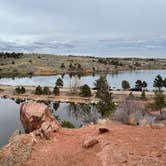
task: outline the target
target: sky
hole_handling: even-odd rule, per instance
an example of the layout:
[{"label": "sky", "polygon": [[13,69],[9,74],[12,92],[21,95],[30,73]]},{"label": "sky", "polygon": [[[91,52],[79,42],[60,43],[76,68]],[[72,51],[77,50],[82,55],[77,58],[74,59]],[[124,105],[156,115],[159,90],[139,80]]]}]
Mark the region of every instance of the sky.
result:
[{"label": "sky", "polygon": [[0,0],[0,51],[11,51],[22,52],[39,53],[62,54],[71,54],[82,55],[116,57],[162,57],[166,58],[166,1],[164,0]]}]

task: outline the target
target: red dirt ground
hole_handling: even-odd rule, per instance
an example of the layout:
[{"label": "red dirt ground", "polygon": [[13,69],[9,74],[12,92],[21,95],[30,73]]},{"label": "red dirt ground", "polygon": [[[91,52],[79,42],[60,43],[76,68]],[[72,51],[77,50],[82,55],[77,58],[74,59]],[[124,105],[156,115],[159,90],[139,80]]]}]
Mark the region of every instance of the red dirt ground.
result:
[{"label": "red dirt ground", "polygon": [[[55,133],[54,139],[48,141],[40,140],[34,145],[31,157],[25,165],[28,166],[166,166],[166,128],[160,129],[153,129],[149,126],[145,127],[141,127],[129,126],[109,121],[103,126],[109,128],[109,132],[103,134],[99,134],[98,128],[104,125],[91,125],[78,129],[62,129],[57,133]],[[82,147],[83,140],[88,136],[93,136],[98,139],[99,143],[87,149]]]}]

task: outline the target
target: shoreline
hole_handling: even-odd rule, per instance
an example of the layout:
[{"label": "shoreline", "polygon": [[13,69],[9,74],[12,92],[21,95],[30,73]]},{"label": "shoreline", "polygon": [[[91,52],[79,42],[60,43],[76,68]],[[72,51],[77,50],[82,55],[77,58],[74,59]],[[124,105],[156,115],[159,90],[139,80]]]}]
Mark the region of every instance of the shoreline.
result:
[{"label": "shoreline", "polygon": [[64,72],[60,73],[62,72],[56,73],[58,72],[53,73],[55,72],[49,73],[35,73],[32,75],[28,75],[30,74],[24,75],[20,74],[19,76],[19,74],[15,76],[16,75],[12,75],[12,76],[7,74],[6,76],[4,75],[5,76],[0,76],[0,79],[9,78],[23,78],[27,77],[29,78],[33,77],[48,76],[66,75],[73,75],[71,76],[80,75],[81,77],[94,75],[107,74],[105,75],[110,74],[115,74],[127,72],[143,71],[147,71],[150,70],[148,71],[162,70],[166,70],[166,68],[157,68],[159,69],[155,68],[157,69],[144,69],[128,70],[121,70],[109,72],[103,71],[99,72],[95,72],[94,74],[94,72],[80,73],[69,73],[71,72],[63,73]]},{"label": "shoreline", "polygon": [[151,69],[147,68],[144,68],[140,69],[134,69],[136,70],[130,69],[132,70],[128,69],[124,70],[110,71],[104,71],[94,72],[96,73],[92,72],[79,73],[69,72],[58,72],[42,73],[33,73],[33,75],[25,74],[20,74],[12,75],[14,74],[10,75],[11,74],[2,75],[1,74],[0,79],[7,78],[23,78],[27,77],[29,78],[33,77],[48,76],[66,75],[73,75],[71,76],[79,75],[83,77],[86,76],[97,75],[104,74],[108,75],[106,74],[117,74],[123,72],[129,72],[142,71],[146,71],[150,70],[148,71],[159,70],[166,70],[166,68],[155,68]]},{"label": "shoreline", "polygon": [[[61,88],[60,91],[60,95],[58,96],[52,95],[54,94],[48,95],[38,95],[34,94],[34,93],[36,86],[24,86],[26,90],[26,93],[24,94],[19,94],[19,95],[14,93],[15,89],[18,86],[4,85],[0,85],[0,97],[8,98],[13,99],[24,99],[38,101],[44,101],[61,102],[65,102],[84,103],[86,104],[91,103],[96,103],[100,100],[99,99],[95,97],[96,90],[92,90],[92,96],[90,97],[83,97],[79,96],[79,92],[78,94],[71,94],[70,89],[68,88]],[[118,91],[115,90],[111,91],[113,96],[114,102],[118,103],[123,100],[132,92],[132,93],[136,98],[140,98],[141,94],[141,92],[131,91],[124,91],[122,90]],[[154,96],[154,92],[152,91],[146,91],[146,96],[147,100],[152,100],[152,99]],[[52,92],[53,88],[54,87],[50,87],[49,88]],[[166,91],[164,91],[165,96],[166,95]]]}]

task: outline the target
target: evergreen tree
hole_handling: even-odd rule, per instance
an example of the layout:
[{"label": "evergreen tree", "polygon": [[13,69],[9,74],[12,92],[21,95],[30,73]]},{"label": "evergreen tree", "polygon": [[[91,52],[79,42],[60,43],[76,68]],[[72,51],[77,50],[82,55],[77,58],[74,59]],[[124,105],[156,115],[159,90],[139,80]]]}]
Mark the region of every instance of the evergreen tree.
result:
[{"label": "evergreen tree", "polygon": [[20,87],[19,85],[15,90],[17,94],[24,94],[26,91],[24,87],[22,86]]},{"label": "evergreen tree", "polygon": [[126,90],[130,88],[130,85],[128,81],[127,80],[123,80],[122,83],[122,87],[125,91]]},{"label": "evergreen tree", "polygon": [[142,90],[142,81],[141,80],[137,80],[135,83],[135,87],[141,90]]},{"label": "evergreen tree", "polygon": [[106,79],[106,77],[102,76],[97,80],[96,81],[95,85],[97,90],[96,96],[100,99],[100,100],[98,104],[97,103],[97,107],[99,111],[103,117],[107,117],[111,115],[111,114],[115,109],[115,103],[113,102],[112,93],[108,90],[110,89],[108,83]]},{"label": "evergreen tree", "polygon": [[60,78],[58,78],[56,82],[56,86],[59,87],[63,87],[63,80]]},{"label": "evergreen tree", "polygon": [[53,90],[53,94],[55,95],[59,95],[60,93],[60,91],[58,87],[56,85]]},{"label": "evergreen tree", "polygon": [[37,86],[35,90],[35,94],[38,95],[42,95],[43,91],[41,87],[42,86]]},{"label": "evergreen tree", "polygon": [[84,98],[85,97],[91,96],[91,91],[90,87],[86,84],[80,87],[80,96],[81,94]]},{"label": "evergreen tree", "polygon": [[165,78],[163,83],[163,87],[165,87],[166,89],[166,78]]},{"label": "evergreen tree", "polygon": [[144,81],[142,83],[142,88],[146,88],[147,87],[147,83],[148,82]]},{"label": "evergreen tree", "polygon": [[43,93],[44,95],[48,95],[51,94],[49,87],[44,87],[43,89]]},{"label": "evergreen tree", "polygon": [[157,90],[161,90],[161,89],[164,85],[164,81],[162,77],[160,76],[162,75],[157,75],[154,81],[153,86],[154,87],[159,89]]}]

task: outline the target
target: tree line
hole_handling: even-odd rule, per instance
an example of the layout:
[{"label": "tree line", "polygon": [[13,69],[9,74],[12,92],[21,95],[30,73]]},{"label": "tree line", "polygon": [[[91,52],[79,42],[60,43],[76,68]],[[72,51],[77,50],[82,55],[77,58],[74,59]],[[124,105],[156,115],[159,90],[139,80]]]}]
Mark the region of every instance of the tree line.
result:
[{"label": "tree line", "polygon": [[25,54],[22,53],[18,53],[14,52],[9,53],[11,52],[0,52],[0,58],[5,58],[3,59],[10,58],[18,59]]}]

